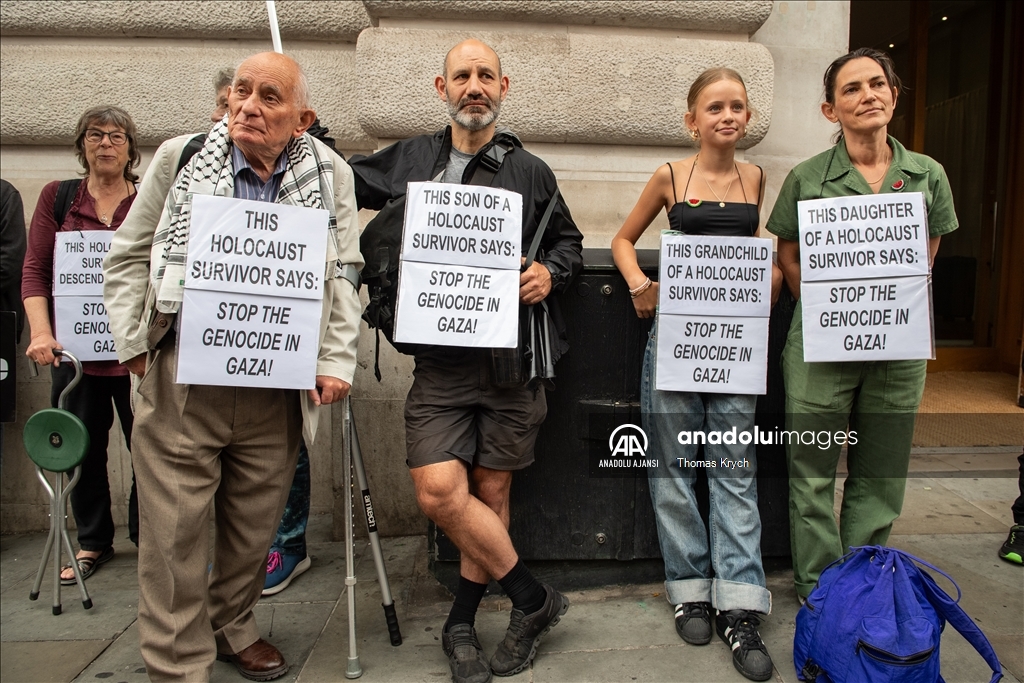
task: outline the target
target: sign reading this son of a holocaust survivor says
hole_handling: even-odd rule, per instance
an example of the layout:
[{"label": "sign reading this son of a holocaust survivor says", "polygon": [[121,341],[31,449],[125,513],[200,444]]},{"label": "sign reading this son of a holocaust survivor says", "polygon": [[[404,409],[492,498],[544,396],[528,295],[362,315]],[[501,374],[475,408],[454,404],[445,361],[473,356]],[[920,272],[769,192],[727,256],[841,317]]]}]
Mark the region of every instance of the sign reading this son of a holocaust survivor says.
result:
[{"label": "sign reading this son of a holocaust survivor says", "polygon": [[82,361],[117,360],[116,350],[103,300],[103,259],[110,246],[114,232],[105,230],[57,232],[55,242],[53,280],[55,338]]},{"label": "sign reading this son of a holocaust survivor says", "polygon": [[832,280],[927,275],[929,271],[927,217],[922,193],[888,193],[802,201],[798,203],[801,279],[805,281],[828,281]]},{"label": "sign reading this son of a holocaust survivor says", "polygon": [[194,196],[178,345],[177,382],[187,384],[299,389],[314,388],[328,244],[328,212],[324,210],[222,197]]},{"label": "sign reading this son of a holocaust survivor says", "polygon": [[918,276],[823,282],[802,282],[801,289],[804,361],[811,362],[926,359],[934,357],[928,276]]},{"label": "sign reading this son of a holocaust survivor says", "polygon": [[439,183],[409,183],[407,196],[395,324],[395,340],[400,342],[462,347],[511,348],[518,344],[520,254],[522,235],[522,196],[514,192],[492,187]]},{"label": "sign reading this son of a holocaust survivor says", "polygon": [[770,312],[772,261],[771,240],[758,238],[690,235],[667,231],[662,236],[659,269],[659,292],[656,387],[660,390],[742,394],[762,394],[766,392],[768,324]]}]

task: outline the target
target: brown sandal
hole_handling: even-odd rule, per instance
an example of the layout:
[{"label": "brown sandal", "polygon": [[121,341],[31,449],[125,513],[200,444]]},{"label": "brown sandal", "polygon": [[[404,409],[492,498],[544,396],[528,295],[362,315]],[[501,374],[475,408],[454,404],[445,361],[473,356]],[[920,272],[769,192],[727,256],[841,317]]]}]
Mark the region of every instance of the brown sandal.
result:
[{"label": "brown sandal", "polygon": [[[106,563],[114,556],[114,549],[109,547],[96,557],[88,557],[76,558],[81,575],[83,580],[87,579],[98,569],[99,565]],[[69,578],[61,578],[61,585],[75,585],[78,579],[73,575]],[[61,569],[61,573],[68,569],[72,569],[71,563],[64,565]]]}]

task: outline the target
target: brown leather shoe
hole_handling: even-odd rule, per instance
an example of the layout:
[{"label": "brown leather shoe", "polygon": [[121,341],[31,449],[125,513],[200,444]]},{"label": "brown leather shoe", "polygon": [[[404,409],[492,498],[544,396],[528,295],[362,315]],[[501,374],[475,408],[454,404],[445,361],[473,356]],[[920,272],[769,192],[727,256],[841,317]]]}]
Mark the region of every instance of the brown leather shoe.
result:
[{"label": "brown leather shoe", "polygon": [[254,643],[240,652],[232,655],[218,654],[216,659],[233,663],[241,675],[247,679],[255,681],[269,681],[280,677],[286,674],[289,667],[280,651],[274,645],[260,638]]}]

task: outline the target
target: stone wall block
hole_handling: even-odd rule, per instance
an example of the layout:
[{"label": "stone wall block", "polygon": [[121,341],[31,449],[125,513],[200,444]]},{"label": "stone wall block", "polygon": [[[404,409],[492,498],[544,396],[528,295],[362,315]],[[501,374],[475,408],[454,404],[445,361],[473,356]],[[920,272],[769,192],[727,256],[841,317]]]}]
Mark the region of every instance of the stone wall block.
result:
[{"label": "stone wall block", "polygon": [[[4,97],[0,99],[0,141],[4,144],[73,144],[75,126],[81,113],[90,106],[107,103],[123,107],[136,120],[142,145],[153,145],[180,134],[207,130],[214,97],[212,79],[218,68],[235,65],[254,51],[242,46],[208,47],[55,45],[6,44],[0,47],[0,61],[4,82]],[[357,83],[354,48],[341,49],[302,49],[289,52],[303,65],[309,80],[315,109],[342,149],[374,149],[377,142],[365,134],[355,118]]]},{"label": "stone wall block", "polygon": [[446,108],[434,88],[434,79],[441,73],[444,57],[451,47],[469,37],[479,38],[493,47],[502,58],[502,69],[511,79],[510,93],[502,108],[500,122],[510,127],[524,140],[560,141],[565,139],[567,131],[567,103],[569,85],[563,75],[569,52],[569,39],[565,33],[506,33],[441,31],[391,28],[370,28],[362,33],[357,44],[357,69],[366,84],[374,84],[373,88],[360,88],[358,120],[366,132],[377,137],[402,138],[435,131],[449,122]]},{"label": "stone wall block", "polygon": [[[257,0],[220,0],[213,2],[190,0],[117,1],[91,0],[80,2],[41,2],[30,0],[5,0],[0,7],[0,35],[119,37],[265,39],[270,43],[270,32],[265,3]],[[307,0],[290,0],[276,5],[282,40],[322,40],[354,42],[361,30],[372,24],[366,10],[360,0],[333,0],[326,2]]]},{"label": "stone wall block", "polygon": [[742,75],[747,85],[749,102],[758,113],[739,146],[746,149],[758,143],[767,132],[771,119],[774,73],[772,56],[764,46],[752,43],[665,38],[653,38],[624,35],[612,36],[572,33],[570,37],[570,58],[566,68],[572,79],[567,141],[582,143],[695,145],[682,124],[687,109],[686,98],[691,84],[704,69],[719,66],[733,67]]},{"label": "stone wall block", "polygon": [[771,0],[759,0],[750,2],[678,0],[561,0],[554,2],[547,0],[448,0],[440,10],[436,0],[365,0],[364,4],[370,15],[376,21],[386,17],[436,19],[480,20],[502,22],[538,22],[577,25],[702,30],[752,34],[768,19],[773,7]]},{"label": "stone wall block", "polygon": [[[762,45],[744,42],[576,33],[472,33],[495,48],[512,83],[500,119],[525,141],[657,145],[693,145],[682,124],[689,85],[703,69],[723,65],[736,68],[747,81],[749,98],[758,115],[740,147],[751,147],[763,138],[771,121],[774,68],[770,52]],[[432,85],[448,49],[470,34],[459,32],[396,28],[373,28],[362,32],[357,47],[357,71],[378,88],[360,92],[358,120],[369,134],[384,138],[402,138],[436,130],[448,122],[447,114]]]}]

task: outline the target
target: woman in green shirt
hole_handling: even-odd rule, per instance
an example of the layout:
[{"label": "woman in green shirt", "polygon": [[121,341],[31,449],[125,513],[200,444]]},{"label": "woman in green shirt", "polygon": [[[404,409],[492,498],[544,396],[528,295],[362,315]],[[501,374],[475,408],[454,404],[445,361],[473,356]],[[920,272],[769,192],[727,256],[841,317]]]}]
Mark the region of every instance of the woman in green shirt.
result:
[{"label": "woman in green shirt", "polygon": [[[782,358],[787,397],[787,430],[833,433],[851,430],[846,481],[838,526],[833,515],[835,481],[841,446],[830,438],[829,445],[792,443],[787,445],[790,482],[790,523],[795,585],[801,603],[811,591],[824,567],[842,555],[849,546],[885,544],[903,503],[915,417],[923,393],[926,360],[834,362],[807,363],[803,358],[802,311],[798,303]],[[801,275],[797,201],[856,195],[923,192],[927,213],[930,259],[934,259],[941,235],[958,228],[949,182],[940,164],[926,156],[909,151],[887,133],[901,85],[888,54],[863,47],[834,61],[825,72],[822,115],[841,126],[836,146],[796,166],[785,180],[766,228],[778,236],[778,261],[791,292],[799,299]]]}]

